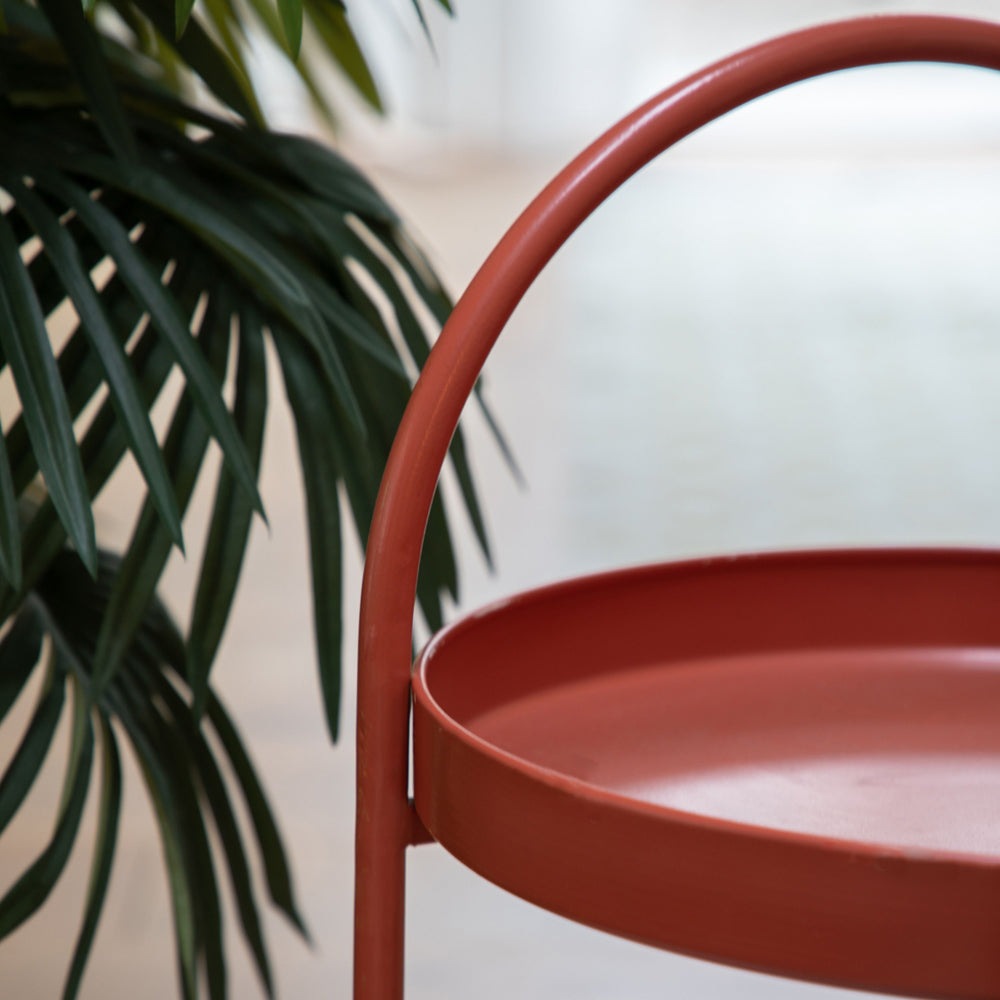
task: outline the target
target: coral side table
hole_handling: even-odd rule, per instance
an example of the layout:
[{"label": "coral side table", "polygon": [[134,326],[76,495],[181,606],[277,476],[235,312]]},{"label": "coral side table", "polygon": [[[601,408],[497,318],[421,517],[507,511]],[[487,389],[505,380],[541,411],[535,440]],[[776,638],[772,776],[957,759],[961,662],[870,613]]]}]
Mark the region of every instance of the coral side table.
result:
[{"label": "coral side table", "polygon": [[[407,846],[434,840],[488,880],[568,918],[651,945],[784,976],[902,995],[970,1000],[1000,997],[1000,552],[926,549],[802,552],[670,563],[590,577],[526,593],[457,622],[434,637],[411,671],[411,627],[420,544],[435,485],[463,405],[496,338],[527,288],[561,244],[608,195],[651,159],[693,130],[752,99],[799,80],[860,65],[907,61],[951,62],[1000,70],[1000,24],[931,16],[884,16],[830,24],[789,35],[729,57],[665,91],[611,129],[560,173],[514,224],[463,295],[421,375],[389,459],[370,538],[363,595],[359,679],[355,1000],[400,1000],[403,981],[404,865]],[[408,796],[411,716],[414,798]]]}]

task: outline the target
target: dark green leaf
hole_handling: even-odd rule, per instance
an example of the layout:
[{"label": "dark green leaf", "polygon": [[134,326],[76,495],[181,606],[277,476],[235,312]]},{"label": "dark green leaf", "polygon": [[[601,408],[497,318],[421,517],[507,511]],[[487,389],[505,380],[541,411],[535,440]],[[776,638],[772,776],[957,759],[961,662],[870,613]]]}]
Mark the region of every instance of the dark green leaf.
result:
[{"label": "dark green leaf", "polygon": [[73,728],[69,760],[64,781],[62,798],[55,829],[47,846],[43,851],[0,900],[0,939],[4,938],[36,912],[45,901],[65,866],[77,833],[85,804],[92,763],[94,738],[89,718],[86,698],[76,691]]},{"label": "dark green leaf", "polygon": [[30,790],[44,763],[56,731],[64,703],[64,678],[55,677],[50,669],[33,715],[18,747],[11,758],[0,784],[0,834],[4,830],[19,808]]},{"label": "dark green leaf", "polygon": [[263,117],[249,80],[240,70],[216,45],[201,25],[197,17],[189,17],[182,37],[174,38],[176,25],[172,4],[159,0],[135,0],[135,5],[154,25],[166,44],[175,50],[186,65],[198,75],[214,95],[249,123],[262,124]]},{"label": "dark green leaf", "polygon": [[20,611],[9,630],[0,643],[0,723],[4,720],[15,702],[38,661],[42,638],[42,627],[37,614],[29,605]]},{"label": "dark green leaf", "polygon": [[[188,680],[193,693],[195,714],[201,716],[208,687],[208,673],[215,656],[233,601],[246,548],[252,517],[252,509],[243,493],[237,490],[230,472],[224,466],[220,471],[214,507],[195,598],[188,646],[189,666]],[[234,417],[255,467],[259,466],[267,407],[267,379],[261,318],[246,304],[240,310],[239,350],[234,407]]]},{"label": "dark green leaf", "polygon": [[[101,383],[101,374],[99,366],[93,357],[85,336],[81,331],[72,335],[61,352],[58,363],[59,375],[65,390],[71,419],[75,420]],[[20,495],[31,484],[38,472],[37,456],[34,451],[24,417],[22,412],[6,434],[14,491]]]},{"label": "dark green leaf", "polygon": [[282,21],[271,0],[248,0],[248,6],[253,12],[268,38],[289,58],[306,90],[312,105],[324,123],[332,130],[337,130],[337,118],[327,92],[328,88],[323,85],[318,78],[314,68],[315,60],[300,52],[296,59],[290,51]]},{"label": "dark green leaf", "polygon": [[413,289],[429,309],[439,325],[443,326],[449,317],[453,307],[451,298],[438,280],[425,256],[408,236],[398,223],[388,225],[377,219],[363,218],[362,223],[362,234],[369,233],[378,245],[388,250],[410,279]]},{"label": "dark green leaf", "polygon": [[225,51],[238,70],[240,78],[250,80],[245,61],[245,53],[249,46],[246,31],[242,20],[228,0],[205,0],[204,9]]},{"label": "dark green leaf", "polygon": [[[89,345],[87,337],[78,326],[65,345],[58,359],[59,376],[65,390],[71,416],[75,420],[103,383],[103,372]],[[102,289],[100,297],[113,328],[123,344],[127,343],[143,313],[117,274]],[[20,495],[37,474],[37,463],[23,419],[19,416],[6,435],[15,491]],[[137,240],[150,260],[162,267],[167,261],[158,229],[150,225]],[[37,253],[31,264],[30,271],[37,291],[40,262],[44,262],[47,273],[57,280],[46,255]],[[104,254],[93,240],[94,249],[84,262],[89,270]],[[79,230],[73,229],[80,247],[86,243]],[[60,281],[59,301],[64,297],[64,289]]]},{"label": "dark green leaf", "polygon": [[195,0],[175,0],[174,5],[175,14],[174,35],[174,39],[180,39],[183,35],[195,5]]},{"label": "dark green leaf", "polygon": [[430,31],[429,25],[426,19],[420,0],[412,0],[413,6],[419,22],[429,45],[433,48],[433,40]]},{"label": "dark green leaf", "polygon": [[[62,276],[56,271],[48,254],[35,254],[28,266],[30,277],[44,315],[49,316],[67,299],[67,291]],[[60,225],[74,245],[86,272],[90,273],[105,256],[105,252],[77,217],[60,219]],[[130,228],[139,221],[135,216],[136,203],[134,199],[122,198],[106,191],[100,194],[100,200]],[[19,243],[24,244],[37,235],[36,228],[13,206],[6,214],[14,229]],[[52,213],[58,211],[53,204],[46,203]],[[17,171],[9,171],[10,177],[18,178]],[[44,201],[44,196],[35,189],[34,193]],[[144,232],[139,241],[147,239]]]},{"label": "dark green leaf", "polygon": [[20,588],[22,576],[22,560],[20,544],[20,531],[17,495],[13,481],[4,433],[0,432],[0,570],[10,586],[15,589]]},{"label": "dark green leaf", "polygon": [[[340,269],[342,265],[332,226],[342,227],[339,214],[332,216],[329,207],[313,198],[304,198],[296,191],[290,191],[286,180],[283,186],[267,178],[257,164],[243,164],[227,150],[206,143],[192,144],[179,139],[173,130],[161,127],[157,133],[173,146],[218,173],[228,187],[246,186],[248,198],[242,221],[247,224],[247,211],[255,211],[266,225],[304,252],[309,235],[323,252],[324,259]],[[360,347],[385,366],[402,373],[402,366],[388,338],[383,339],[330,285],[329,276],[304,265],[296,269],[295,277],[304,295],[321,320]],[[326,330],[311,324],[302,332],[324,359],[333,390],[342,392],[350,410],[351,384],[344,382],[342,361]],[[262,244],[265,236],[262,232],[259,236]]]},{"label": "dark green leaf", "polygon": [[341,607],[341,530],[339,506],[339,474],[330,445],[329,427],[316,426],[315,408],[323,406],[325,390],[316,367],[283,329],[273,327],[272,336],[280,358],[286,390],[295,421],[303,483],[305,490],[309,536],[313,599],[313,616],[321,685],[328,729],[332,739],[336,740],[339,724],[340,686],[340,663],[342,632]]},{"label": "dark green leaf", "polygon": [[62,50],[69,58],[87,99],[89,109],[102,133],[115,155],[125,160],[134,161],[137,157],[136,146],[97,35],[86,18],[80,0],[38,0],[53,30],[62,42]]},{"label": "dark green leaf", "polygon": [[207,741],[197,727],[190,711],[173,686],[160,673],[151,671],[152,679],[156,691],[164,701],[190,752],[204,791],[204,796],[215,822],[227,864],[243,932],[268,996],[273,996],[273,985],[270,967],[254,896],[251,875],[237,821],[232,808],[224,780]]},{"label": "dark green leaf", "polygon": [[[158,812],[172,886],[180,938],[182,978],[186,995],[192,995],[198,956],[202,955],[208,965],[213,995],[220,996],[223,989],[217,895],[198,798],[198,785],[204,793],[204,801],[215,817],[230,868],[244,929],[266,982],[269,972],[245,854],[221,773],[187,706],[156,666],[166,660],[177,670],[183,669],[183,657],[176,654],[179,636],[160,604],[154,603],[140,631],[125,668],[107,692],[107,702],[119,716],[134,744]],[[94,624],[122,563],[114,557],[102,553],[98,580],[91,585],[73,565],[60,560],[59,575],[66,575],[58,589],[46,585],[45,598],[60,623],[57,645],[92,645]],[[249,801],[253,801],[254,826],[271,832],[260,836],[272,854],[265,863],[269,881],[290,891],[283,852],[256,778],[239,741],[215,697],[209,695],[209,716],[225,735],[226,754],[236,761],[235,771]]]},{"label": "dark green leaf", "polygon": [[115,708],[133,744],[147,790],[156,815],[169,885],[181,984],[184,996],[194,998],[198,992],[198,941],[195,920],[195,904],[192,897],[197,888],[190,884],[182,844],[182,832],[171,785],[154,737],[150,733],[150,705],[148,700],[136,704],[123,697],[114,699]]},{"label": "dark green leaf", "polygon": [[[367,546],[368,532],[381,472],[409,394],[408,382],[364,364],[354,364],[350,358],[347,363],[370,424],[370,437],[376,450],[366,465],[363,454],[350,458],[342,457],[340,463],[356,523],[360,531],[363,547]],[[434,496],[425,530],[425,536],[417,588],[417,596],[421,610],[431,630],[436,631],[443,626],[442,589],[457,600],[457,572],[441,495],[439,490]],[[337,453],[343,453],[347,448],[341,447]]]},{"label": "dark green leaf", "polygon": [[43,183],[65,200],[77,212],[113,258],[123,279],[148,312],[161,335],[166,339],[187,379],[187,387],[242,486],[254,498],[256,509],[263,511],[257,490],[255,473],[237,430],[221,396],[218,380],[214,379],[202,356],[195,346],[189,330],[175,299],[131,241],[128,233],[115,217],[98,203],[91,200],[85,191],[52,174],[46,174]]},{"label": "dark green leaf", "polygon": [[[152,598],[170,552],[170,540],[148,499],[142,509],[110,598],[98,641],[93,682],[96,690],[101,691],[114,675]],[[177,405],[163,451],[174,486],[178,509],[186,510],[198,476],[209,440],[209,433],[192,400],[190,392],[186,391]],[[222,289],[209,301],[198,339],[205,344],[206,356],[202,358],[216,386],[220,385],[225,372],[230,344],[229,328],[232,304]]]},{"label": "dark green leaf", "polygon": [[[339,333],[383,367],[400,376],[405,376],[403,365],[388,340],[383,340],[376,328],[365,320],[357,311],[344,303],[342,299],[330,286],[329,282],[307,273],[303,275],[305,284],[330,328],[330,332]],[[344,352],[340,351],[342,365]]]},{"label": "dark green leaf", "polygon": [[307,0],[307,10],[320,38],[358,92],[375,111],[383,112],[384,108],[380,93],[362,52],[349,24],[344,10],[324,0]]},{"label": "dark green leaf", "polygon": [[145,477],[152,497],[176,545],[183,549],[181,526],[171,486],[151,423],[118,335],[112,327],[74,244],[55,216],[39,197],[19,182],[5,177],[5,185],[18,206],[40,237],[46,252],[65,285],[95,354],[99,358],[112,400],[128,437],[130,446]]},{"label": "dark green leaf", "polygon": [[277,0],[288,50],[293,59],[297,59],[301,48],[303,13],[302,0]]},{"label": "dark green leaf", "polygon": [[[154,596],[136,634],[134,655],[145,659],[161,668],[168,666],[172,668],[180,679],[185,679],[187,671],[187,658],[184,640],[178,627],[159,598]],[[117,559],[115,574],[120,570],[121,559]]]},{"label": "dark green leaf", "polygon": [[[429,263],[419,249],[398,226],[392,227],[364,220],[366,226],[404,269],[412,283],[414,290],[430,309],[441,326],[448,320],[452,307],[451,300],[438,281]],[[483,416],[505,462],[518,483],[523,485],[525,481],[512,450],[482,394],[483,379],[479,379],[473,391]],[[422,367],[429,348],[428,344],[424,350],[415,355],[418,365]],[[407,345],[413,351],[417,346],[415,341]],[[456,464],[461,477],[461,468],[456,458]]]},{"label": "dark green leaf", "polygon": [[358,212],[365,217],[379,220],[385,225],[396,225],[399,217],[384,200],[368,179],[333,150],[302,137],[283,135],[276,136],[271,151],[272,156],[295,178],[325,200],[348,211]]},{"label": "dark green leaf", "polygon": [[285,850],[276,823],[253,765],[235,727],[219,700],[210,692],[206,707],[207,716],[222,744],[233,770],[248,809],[259,848],[271,899],[286,915],[303,936],[309,936],[297,907]]},{"label": "dark green leaf", "polygon": [[[142,168],[125,169],[102,154],[48,147],[46,136],[38,134],[31,145],[18,144],[16,153],[32,163],[37,180],[52,186],[68,203],[76,205],[61,187],[65,181],[44,164],[42,155],[54,157],[64,166],[144,198],[204,239],[255,291],[264,302],[313,345],[351,420],[361,427],[360,414],[336,344],[326,334],[323,321],[298,277],[267,244],[267,235],[255,233],[241,203],[222,198],[219,192],[207,189],[193,172],[185,171],[176,161],[169,172]],[[84,210],[93,215],[93,203]]]},{"label": "dark green leaf", "polygon": [[[176,809],[177,831],[189,886],[198,945],[204,959],[209,995],[213,1000],[226,1000],[226,975],[223,955],[221,907],[216,878],[208,839],[194,778],[192,757],[193,748],[159,711],[154,709],[148,712],[147,732],[155,745],[162,772],[170,784],[170,792]],[[146,689],[139,692],[139,696],[149,702],[153,692]]]},{"label": "dark green leaf", "polygon": [[[431,350],[426,333],[398,280],[385,262],[365,241],[346,224],[337,229],[331,224],[328,231],[338,242],[343,256],[355,259],[368,273],[379,287],[388,297],[408,351],[418,368],[422,368]],[[462,432],[460,427],[452,440],[450,454],[465,504],[479,544],[488,562],[490,558],[488,538],[479,502],[476,495]],[[411,269],[411,278],[416,276]]]},{"label": "dark green leaf", "polygon": [[116,844],[121,801],[121,767],[115,736],[108,721],[102,716],[100,720],[102,755],[102,784],[91,871],[83,920],[64,987],[63,1000],[73,1000],[77,995],[91,949],[107,891]]},{"label": "dark green leaf", "polygon": [[161,187],[164,208],[195,227],[213,247],[224,252],[229,263],[251,281],[259,296],[311,344],[317,353],[331,385],[337,391],[346,414],[359,428],[363,427],[351,384],[344,370],[342,357],[336,343],[329,336],[312,296],[299,275],[281,260],[250,227],[250,221],[245,212],[239,219],[222,211],[222,203],[208,191],[197,191],[195,177],[189,173],[184,179],[183,189],[158,175],[149,177],[147,190],[151,197],[159,197]]},{"label": "dark green leaf", "polygon": [[66,398],[51,349],[43,317],[6,219],[0,215],[0,344],[14,375],[27,427],[50,496],[81,558],[92,571],[96,569],[96,546],[93,521],[81,462]]},{"label": "dark green leaf", "polygon": [[[112,406],[107,400],[99,410],[82,440],[81,451],[87,471],[87,485],[92,497],[97,494],[107,481],[125,453],[126,443]],[[28,525],[24,537],[25,564],[24,581],[26,588],[33,587],[62,549],[65,535],[50,502],[46,501],[39,509]],[[172,368],[172,354],[151,328],[143,333],[132,354],[133,365],[145,402],[151,407]],[[194,309],[198,288],[188,264],[182,262],[175,277],[178,299],[187,310]],[[7,587],[0,595],[0,617],[10,614],[16,606],[18,595]]]}]

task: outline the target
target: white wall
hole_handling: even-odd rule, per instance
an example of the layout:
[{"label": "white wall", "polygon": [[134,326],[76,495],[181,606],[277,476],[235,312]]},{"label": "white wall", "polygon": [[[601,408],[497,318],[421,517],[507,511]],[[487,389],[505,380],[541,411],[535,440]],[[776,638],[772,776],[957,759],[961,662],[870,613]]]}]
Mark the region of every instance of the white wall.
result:
[{"label": "white wall", "polygon": [[[620,0],[614,4],[565,0],[459,0],[455,18],[449,19],[432,0],[424,0],[436,52],[431,52],[407,3],[391,13],[379,4],[354,4],[352,16],[369,49],[392,112],[391,132],[420,134],[432,141],[513,152],[545,151],[585,142],[631,107],[678,78],[727,53],[788,30],[846,16],[897,11],[924,11],[995,18],[1000,9],[994,0],[937,3],[860,0],[758,0],[752,3],[727,0]],[[822,134],[834,142],[869,142],[886,138],[886,122],[866,120],[867,87],[838,84],[823,99]],[[976,78],[942,79],[950,132],[969,141],[995,129],[995,118]],[[938,87],[914,83],[918,76],[898,73],[883,89],[891,107],[896,101],[892,138],[919,138],[924,125],[921,102],[937,103],[943,96]],[[815,97],[806,102],[772,105],[753,120],[753,132],[764,137],[817,122]],[[351,116],[350,121],[370,139],[371,125]]]}]

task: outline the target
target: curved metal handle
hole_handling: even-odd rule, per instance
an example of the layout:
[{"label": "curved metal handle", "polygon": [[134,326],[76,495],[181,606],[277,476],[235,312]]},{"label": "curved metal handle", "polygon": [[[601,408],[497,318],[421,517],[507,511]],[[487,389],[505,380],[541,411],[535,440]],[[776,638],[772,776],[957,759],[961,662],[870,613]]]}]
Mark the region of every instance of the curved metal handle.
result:
[{"label": "curved metal handle", "polygon": [[669,88],[619,122],[568,165],[533,201],[495,248],[461,298],[428,359],[400,425],[383,478],[369,538],[362,595],[359,668],[355,980],[356,998],[397,998],[402,990],[402,847],[414,841],[414,825],[407,797],[409,689],[412,620],[422,539],[436,484],[462,410],[496,338],[533,280],[566,239],[620,185],[654,157],[701,126],[755,98],[795,82],[851,67],[906,61],[955,63],[1000,69],[1000,23],[943,17],[898,15],[861,18],[795,32],[728,57]]}]

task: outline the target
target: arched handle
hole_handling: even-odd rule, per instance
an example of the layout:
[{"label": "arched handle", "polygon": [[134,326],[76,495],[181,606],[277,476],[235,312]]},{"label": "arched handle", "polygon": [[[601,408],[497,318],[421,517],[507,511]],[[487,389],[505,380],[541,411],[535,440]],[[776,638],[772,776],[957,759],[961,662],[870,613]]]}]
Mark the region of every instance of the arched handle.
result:
[{"label": "arched handle", "polygon": [[[357,997],[397,997],[403,969],[389,954],[402,948],[402,846],[414,840],[407,795],[409,686],[412,622],[420,549],[435,487],[463,407],[497,337],[531,283],[560,246],[613,191],[658,154],[703,125],[760,96],[795,82],[852,67],[906,61],[953,63],[1000,69],[1000,24],[947,17],[894,15],[860,18],[799,31],[730,56],[667,89],[618,123],[576,158],[541,192],[500,241],[462,296],[429,357],[402,420],[386,468],[369,536],[362,596],[359,668],[358,749],[358,795],[355,980]],[[399,896],[398,913],[387,913],[395,894]]]}]

